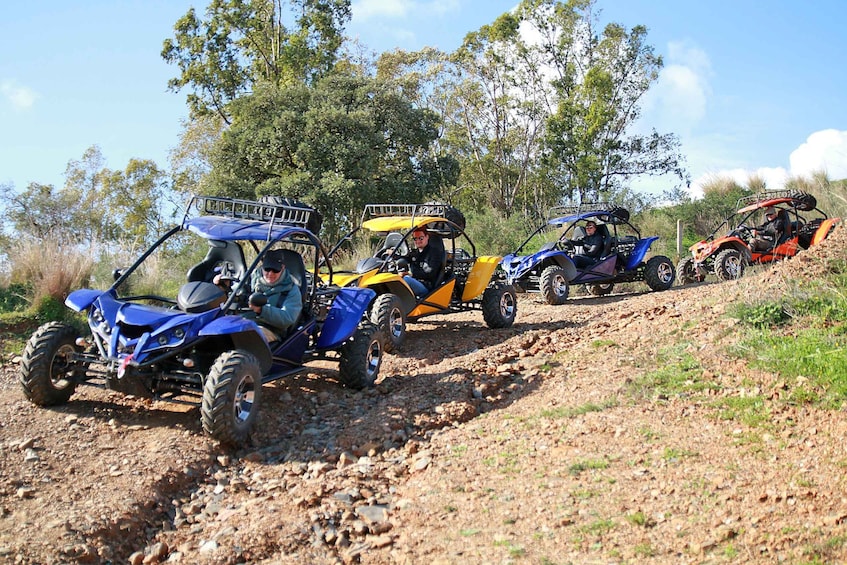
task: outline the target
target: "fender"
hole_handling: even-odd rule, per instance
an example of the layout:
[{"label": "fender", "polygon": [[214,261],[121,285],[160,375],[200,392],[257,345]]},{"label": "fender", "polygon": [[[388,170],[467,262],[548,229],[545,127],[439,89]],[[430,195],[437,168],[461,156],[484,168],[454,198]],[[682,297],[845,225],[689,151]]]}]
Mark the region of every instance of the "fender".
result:
[{"label": "fender", "polygon": [[91,306],[96,299],[107,292],[91,289],[80,289],[70,293],[64,302],[67,307],[77,312],[82,312]]},{"label": "fender", "polygon": [[653,242],[659,239],[658,236],[652,236],[639,240],[636,244],[633,250],[630,254],[625,267],[625,271],[634,270],[643,260],[646,254]]},{"label": "fender", "polygon": [[576,278],[578,274],[578,271],[571,257],[564,253],[560,252],[551,256],[552,258],[563,270],[564,268],[566,280],[569,282]]},{"label": "fender", "polygon": [[396,295],[399,299],[402,307],[405,314],[409,314],[417,305],[417,299],[414,293],[404,279],[398,275],[388,273],[384,273],[369,278],[361,286],[372,289],[379,295],[390,293]]},{"label": "fender", "polygon": [[247,350],[257,357],[263,374],[271,368],[272,358],[269,346],[261,330],[254,321],[238,315],[227,315],[213,321],[201,329],[198,335],[205,337],[220,336],[229,336],[232,340],[235,348]]},{"label": "fender", "polygon": [[544,249],[532,255],[526,256],[517,256],[513,254],[507,255],[500,261],[510,283],[525,277],[529,272],[545,262],[557,264],[565,270],[565,275],[568,282],[577,276],[577,271],[572,261],[568,255],[562,251],[554,249]]},{"label": "fender", "polygon": [[810,246],[816,245],[822,241],[828,236],[830,231],[834,228],[836,224],[839,220],[838,218],[830,218],[823,221],[816,231],[812,239]]},{"label": "fender", "polygon": [[464,302],[470,301],[480,295],[488,285],[492,275],[498,264],[500,264],[502,257],[498,256],[480,256],[476,260],[468,276],[462,295],[461,300]]},{"label": "fender", "polygon": [[345,287],[341,288],[333,301],[317,341],[316,347],[322,349],[331,349],[340,345],[353,335],[373,299],[376,295],[375,291],[369,288]]}]

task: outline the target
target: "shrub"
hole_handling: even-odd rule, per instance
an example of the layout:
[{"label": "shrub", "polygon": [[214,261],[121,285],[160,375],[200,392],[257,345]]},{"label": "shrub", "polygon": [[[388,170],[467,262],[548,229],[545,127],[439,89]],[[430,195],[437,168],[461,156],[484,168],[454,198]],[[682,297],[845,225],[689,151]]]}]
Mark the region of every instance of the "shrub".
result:
[{"label": "shrub", "polygon": [[9,251],[9,260],[11,267],[10,284],[28,289],[27,296],[31,304],[38,305],[46,297],[51,297],[61,303],[70,292],[87,284],[93,270],[94,262],[90,253],[71,243],[61,241],[55,237],[48,237],[41,241],[29,238],[18,240]]}]

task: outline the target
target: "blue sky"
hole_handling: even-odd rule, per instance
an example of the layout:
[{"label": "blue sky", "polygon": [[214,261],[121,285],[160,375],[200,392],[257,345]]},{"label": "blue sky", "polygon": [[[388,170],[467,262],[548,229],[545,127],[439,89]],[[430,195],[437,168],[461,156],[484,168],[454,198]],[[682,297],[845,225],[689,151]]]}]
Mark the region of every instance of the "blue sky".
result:
[{"label": "blue sky", "polygon": [[[847,19],[847,4],[840,0],[819,0],[811,5],[788,0],[695,0],[598,0],[602,20],[648,27],[648,41],[665,59],[661,79],[644,101],[642,126],[679,134],[695,190],[705,179],[728,174],[743,183],[754,172],[764,177],[770,188],[779,188],[787,174],[805,175],[824,168],[833,180],[847,177],[847,73],[843,70],[847,52],[842,23]],[[110,169],[123,169],[131,158],[153,159],[162,167],[168,167],[168,153],[177,143],[182,120],[186,119],[185,94],[168,92],[166,82],[178,72],[159,57],[163,40],[172,36],[173,23],[193,5],[202,11],[208,3],[177,0],[89,0],[82,2],[45,0],[7,3],[0,25],[0,148],[0,184],[12,184],[20,191],[32,182],[62,186],[68,161],[78,159],[89,146],[99,145]],[[415,49],[428,45],[451,51],[458,46],[466,33],[488,23],[517,4],[516,0],[353,0],[353,19],[346,32],[374,50]],[[658,193],[672,185],[671,179],[655,179],[636,183],[639,189]]]}]

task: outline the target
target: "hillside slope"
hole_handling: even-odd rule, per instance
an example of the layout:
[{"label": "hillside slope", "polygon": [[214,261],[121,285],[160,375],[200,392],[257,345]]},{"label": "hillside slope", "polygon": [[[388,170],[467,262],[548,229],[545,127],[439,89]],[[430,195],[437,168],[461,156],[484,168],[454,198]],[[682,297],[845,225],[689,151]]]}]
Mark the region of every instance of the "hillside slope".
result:
[{"label": "hillside slope", "polygon": [[[661,292],[574,299],[559,308],[541,303],[534,295],[521,295],[516,326],[506,330],[486,329],[480,312],[429,318],[410,326],[410,337],[400,354],[387,357],[377,389],[360,393],[340,388],[331,369],[321,369],[266,387],[260,425],[251,450],[225,452],[201,433],[197,410],[83,387],[66,406],[48,410],[31,407],[17,387],[15,362],[6,359],[0,382],[0,559],[16,563],[100,562],[259,563],[701,563],[839,561],[847,560],[845,413],[784,402],[793,382],[755,369],[730,352],[744,331],[726,312],[731,303],[779,294],[799,278],[816,276],[842,255],[847,237],[838,229],[831,239],[791,260],[731,283],[697,285]],[[671,395],[656,386],[659,378],[682,376]],[[742,407],[752,402],[763,419],[746,420]]]}]

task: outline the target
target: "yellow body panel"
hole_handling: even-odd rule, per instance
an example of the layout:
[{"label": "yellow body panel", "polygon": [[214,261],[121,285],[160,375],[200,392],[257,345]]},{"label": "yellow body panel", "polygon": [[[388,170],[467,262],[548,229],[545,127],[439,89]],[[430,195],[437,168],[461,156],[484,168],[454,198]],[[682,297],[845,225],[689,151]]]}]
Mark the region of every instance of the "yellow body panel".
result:
[{"label": "yellow body panel", "polygon": [[469,275],[461,299],[463,301],[468,301],[473,299],[482,294],[485,289],[488,285],[492,275],[497,266],[503,257],[497,256],[482,256],[477,258]]},{"label": "yellow body panel", "polygon": [[438,312],[447,308],[450,304],[455,284],[455,279],[451,279],[445,284],[434,292],[426,297],[426,299],[412,310],[407,317],[413,319],[428,314]]},{"label": "yellow body panel", "polygon": [[408,231],[414,228],[437,222],[444,221],[442,218],[427,216],[414,217],[410,216],[392,216],[390,217],[380,217],[369,219],[362,224],[362,228],[375,232],[381,232]]}]

